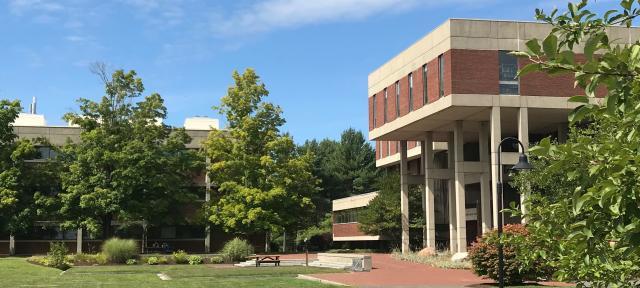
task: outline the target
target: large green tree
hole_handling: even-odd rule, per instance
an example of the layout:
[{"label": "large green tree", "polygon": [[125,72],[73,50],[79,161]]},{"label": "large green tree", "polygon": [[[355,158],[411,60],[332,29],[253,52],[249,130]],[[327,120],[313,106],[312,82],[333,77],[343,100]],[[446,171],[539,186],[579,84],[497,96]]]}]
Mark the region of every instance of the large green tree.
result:
[{"label": "large green tree", "polygon": [[16,120],[21,110],[20,102],[16,101],[0,100],[0,231],[12,235],[25,231],[30,227],[37,216],[46,216],[48,199],[51,193],[51,188],[58,183],[57,174],[51,175],[52,167],[48,161],[31,162],[27,161],[39,158],[39,153],[31,139],[18,139],[13,129],[12,123]]},{"label": "large green tree", "polygon": [[69,169],[62,174],[63,191],[60,196],[65,227],[84,227],[94,234],[101,229],[104,239],[114,234],[111,227],[112,219],[120,222],[141,221],[145,223],[169,223],[174,219],[183,219],[183,217],[172,217],[183,210],[183,205],[196,197],[188,188],[192,183],[192,176],[200,164],[196,153],[187,149],[185,145],[191,141],[184,129],[174,129],[160,122],[168,115],[160,94],[154,93],[139,100],[145,90],[142,81],[134,71],[117,70],[108,76],[103,66],[97,66],[96,72],[104,82],[105,94],[98,102],[82,98],[78,100],[80,112],[66,114],[65,119],[81,127],[80,142],[66,145],[60,158]]},{"label": "large green tree", "polygon": [[204,146],[205,152],[211,163],[207,170],[213,183],[217,188],[210,205],[210,221],[222,227],[227,231],[238,233],[269,232],[296,229],[307,226],[309,217],[313,214],[314,206],[310,198],[317,192],[317,179],[313,176],[311,164],[314,155],[307,152],[300,153],[290,136],[281,132],[280,127],[285,123],[280,107],[263,100],[269,93],[253,69],[248,69],[242,74],[234,71],[233,75],[234,85],[229,88],[226,95],[222,97],[220,106],[213,108],[226,117],[229,127],[225,130],[213,130]]},{"label": "large green tree", "polygon": [[[528,51],[517,53],[533,62],[521,70],[521,75],[535,71],[553,74],[572,73],[575,77],[577,86],[584,88],[585,96],[574,96],[569,100],[580,105],[569,117],[574,128],[566,144],[556,144],[546,139],[530,150],[536,159],[536,170],[518,176],[516,182],[523,193],[529,193],[527,220],[531,235],[526,241],[535,241],[545,248],[525,254],[528,259],[542,258],[556,268],[558,279],[576,281],[580,287],[588,283],[594,287],[636,287],[640,274],[640,118],[640,42],[622,45],[613,43],[619,39],[610,38],[607,28],[613,26],[629,27],[634,19],[639,16],[638,1],[624,0],[618,8],[599,15],[588,10],[586,1],[570,3],[565,13],[537,11],[536,18],[552,25],[552,31],[543,41],[533,40],[527,42]],[[578,61],[577,53],[584,54],[584,60]],[[595,95],[604,94],[604,98],[596,100]]]}]

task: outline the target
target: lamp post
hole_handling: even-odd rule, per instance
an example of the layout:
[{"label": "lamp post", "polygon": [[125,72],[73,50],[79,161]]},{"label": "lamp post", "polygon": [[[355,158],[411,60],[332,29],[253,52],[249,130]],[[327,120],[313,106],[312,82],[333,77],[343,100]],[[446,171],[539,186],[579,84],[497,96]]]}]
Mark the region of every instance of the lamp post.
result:
[{"label": "lamp post", "polygon": [[515,171],[530,170],[534,167],[529,163],[526,155],[524,146],[521,141],[513,137],[505,137],[499,144],[497,148],[497,160],[499,169],[497,185],[498,195],[498,208],[500,214],[498,218],[498,255],[499,261],[498,265],[499,273],[499,287],[504,288],[504,255],[502,239],[504,215],[503,208],[503,193],[504,195],[502,179],[503,181],[503,174],[501,158],[501,151],[503,143],[510,141],[515,141],[520,145],[522,152],[520,153],[518,163],[511,168],[511,169]]}]

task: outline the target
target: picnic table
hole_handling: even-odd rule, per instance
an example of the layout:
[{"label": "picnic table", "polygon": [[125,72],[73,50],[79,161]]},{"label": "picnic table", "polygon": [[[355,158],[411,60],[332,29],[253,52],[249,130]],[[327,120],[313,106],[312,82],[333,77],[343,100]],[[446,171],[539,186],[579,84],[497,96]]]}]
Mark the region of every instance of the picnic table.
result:
[{"label": "picnic table", "polygon": [[261,262],[262,263],[274,263],[276,267],[277,266],[280,266],[280,262],[279,255],[254,255],[249,257],[249,259],[255,259],[256,267],[260,267]]}]

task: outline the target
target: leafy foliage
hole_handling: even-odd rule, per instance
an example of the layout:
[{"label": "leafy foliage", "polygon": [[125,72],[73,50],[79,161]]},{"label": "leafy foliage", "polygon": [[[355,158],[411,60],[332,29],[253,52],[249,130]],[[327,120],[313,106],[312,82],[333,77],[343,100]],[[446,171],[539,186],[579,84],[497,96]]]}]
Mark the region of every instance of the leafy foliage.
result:
[{"label": "leafy foliage", "polygon": [[280,132],[280,128],[285,122],[280,107],[262,100],[268,95],[268,91],[252,69],[248,69],[242,74],[233,72],[234,85],[228,89],[226,96],[222,97],[220,106],[213,108],[226,117],[229,125],[228,130],[213,130],[204,144],[205,155],[212,161],[207,170],[213,183],[217,188],[217,192],[212,198],[209,214],[209,220],[229,231],[240,233],[251,233],[259,231],[277,231],[283,228],[289,230],[306,226],[304,219],[308,219],[314,207],[311,198],[317,191],[317,181],[311,172],[312,155],[309,153],[299,154],[291,137]]},{"label": "leafy foliage", "polygon": [[[360,230],[371,235],[378,235],[383,236],[390,240],[392,247],[400,247],[402,232],[400,194],[400,180],[399,173],[390,172],[381,177],[377,185],[379,190],[377,195],[369,204],[365,209],[360,212],[359,217]],[[410,228],[419,228],[423,227],[423,219],[421,204],[421,196],[420,187],[416,186],[411,186],[409,193],[409,198]]]},{"label": "leafy foliage", "polygon": [[61,211],[66,220],[64,226],[70,228],[83,227],[94,233],[102,228],[104,238],[111,236],[111,221],[117,216],[119,221],[142,220],[153,223],[158,222],[170,223],[172,219],[184,219],[184,217],[175,217],[181,205],[196,198],[188,192],[192,175],[200,163],[196,154],[184,148],[191,140],[183,129],[173,129],[161,123],[167,113],[162,97],[156,93],[146,96],[142,101],[134,103],[144,92],[142,81],[134,71],[117,70],[109,77],[103,68],[97,71],[105,84],[105,95],[97,102],[82,98],[78,100],[80,112],[66,114],[65,119],[83,128],[80,143],[70,143],[64,147],[61,159],[69,169],[61,175],[64,190],[61,194]]},{"label": "leafy foliage", "polygon": [[188,261],[189,265],[196,265],[203,264],[203,258],[201,256],[197,255],[192,255],[188,257]]},{"label": "leafy foliage", "polygon": [[139,249],[137,243],[131,239],[126,239],[112,238],[105,241],[102,246],[102,252],[107,258],[111,263],[124,263],[128,260],[133,258],[137,256]]},{"label": "leafy foliage", "polygon": [[[541,249],[527,253],[528,260],[542,259],[549,262],[558,271],[556,276],[561,280],[577,281],[580,286],[588,282],[593,287],[633,287],[640,275],[640,209],[637,203],[640,196],[638,181],[640,177],[640,137],[638,133],[640,114],[640,41],[625,45],[616,44],[617,39],[610,39],[606,29],[610,26],[621,25],[629,27],[634,19],[640,15],[637,1],[623,0],[618,8],[599,15],[587,10],[587,2],[569,3],[567,11],[560,15],[555,9],[549,15],[538,9],[536,18],[553,26],[552,33],[541,42],[534,39],[527,43],[528,51],[517,53],[533,62],[520,71],[520,76],[534,71],[552,74],[573,73],[576,79],[576,85],[584,89],[585,94],[572,97],[570,101],[578,105],[569,118],[574,127],[567,144],[554,144],[547,138],[530,150],[537,159],[539,169],[517,176],[516,183],[522,192],[529,194],[527,219],[531,233],[529,240],[537,242]],[[577,62],[575,53],[581,47],[585,60]],[[596,95],[605,95],[603,100],[595,100]]]},{"label": "leafy foliage", "polygon": [[25,139],[18,140],[12,125],[21,110],[20,102],[16,101],[0,100],[0,231],[12,234],[26,230],[36,216],[44,216],[51,212],[50,198],[51,186],[55,187],[59,182],[56,166],[48,161],[36,163],[27,163],[26,161],[38,158],[39,153],[36,149],[34,142],[43,142],[42,139],[31,140]]},{"label": "leafy foliage", "polygon": [[66,255],[68,254],[68,250],[64,242],[50,242],[50,249],[47,255],[47,266],[53,267],[64,271],[70,268],[69,264],[66,260]]},{"label": "leafy foliage", "polygon": [[253,246],[247,241],[243,239],[238,238],[234,238],[226,243],[221,251],[221,255],[222,253],[226,259],[232,262],[241,261],[245,260],[248,256],[254,253]]},{"label": "leafy foliage", "polygon": [[[521,261],[518,256],[527,251],[535,251],[539,250],[532,242],[528,240],[529,234],[528,230],[522,225],[516,224],[514,225],[506,225],[503,232],[504,250],[504,275],[505,283],[510,284],[517,284],[526,281],[535,281],[541,278],[547,278],[550,274],[550,269],[542,259],[534,262]],[[469,250],[469,257],[472,263],[474,273],[480,276],[486,276],[497,281],[498,279],[498,246],[499,240],[496,229],[487,233],[483,234],[481,238],[474,242]]]},{"label": "leafy foliage", "polygon": [[190,256],[183,250],[179,250],[172,253],[172,257],[175,263],[178,264],[187,264],[189,261],[188,257]]}]

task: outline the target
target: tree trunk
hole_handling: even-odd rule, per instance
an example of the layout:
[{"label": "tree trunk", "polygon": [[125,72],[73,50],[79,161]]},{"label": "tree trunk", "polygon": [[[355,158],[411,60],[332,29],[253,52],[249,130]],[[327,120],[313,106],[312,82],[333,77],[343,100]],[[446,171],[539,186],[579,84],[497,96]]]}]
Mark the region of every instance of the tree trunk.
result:
[{"label": "tree trunk", "polygon": [[9,255],[11,256],[15,255],[15,237],[12,232],[9,237]]},{"label": "tree trunk", "polygon": [[265,253],[271,252],[270,251],[269,243],[270,241],[269,232],[265,232]]},{"label": "tree trunk", "polygon": [[145,252],[146,245],[147,239],[147,224],[146,220],[142,220],[142,230],[141,249],[141,253],[144,254]]},{"label": "tree trunk", "polygon": [[283,233],[283,241],[282,252],[285,253],[286,251],[286,230],[284,230]]}]

